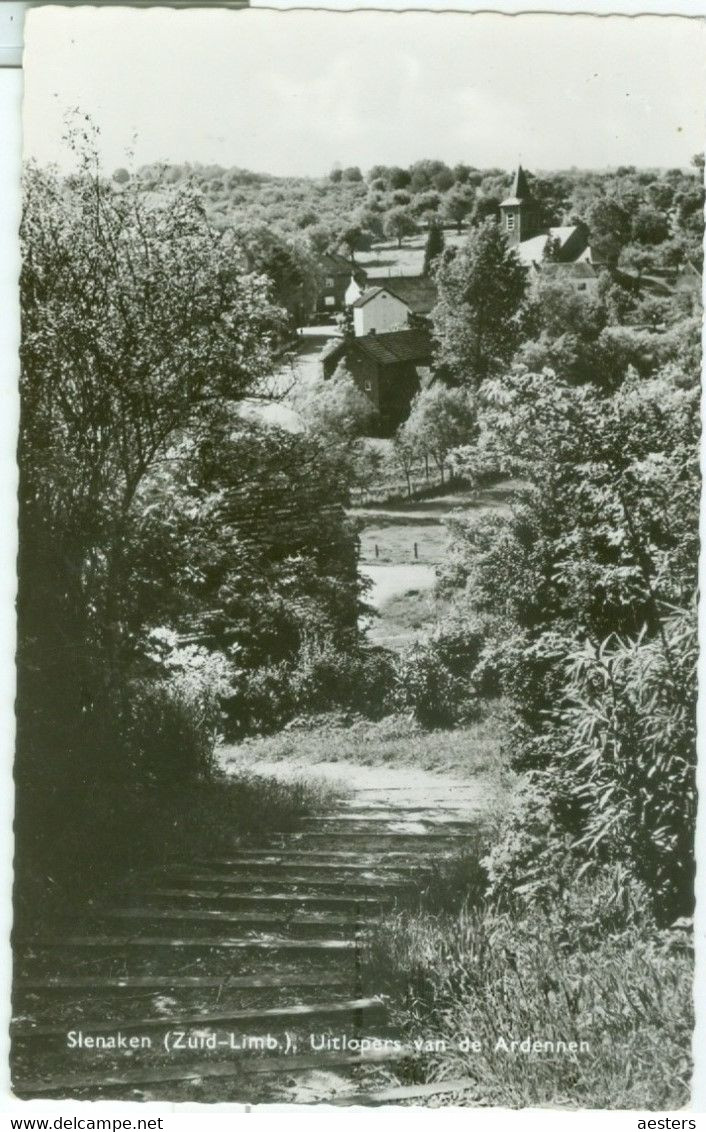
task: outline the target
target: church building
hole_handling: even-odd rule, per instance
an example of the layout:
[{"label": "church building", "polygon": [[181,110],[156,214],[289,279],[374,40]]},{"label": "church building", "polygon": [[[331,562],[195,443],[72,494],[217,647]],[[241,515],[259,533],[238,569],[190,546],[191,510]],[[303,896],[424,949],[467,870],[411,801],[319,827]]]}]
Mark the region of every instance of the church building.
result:
[{"label": "church building", "polygon": [[597,286],[598,274],[592,261],[588,228],[582,223],[544,228],[541,223],[540,209],[533,197],[524,169],[518,165],[510,193],[500,205],[502,231],[522,262],[529,270],[530,286],[543,273],[559,276],[578,290],[593,291]]}]

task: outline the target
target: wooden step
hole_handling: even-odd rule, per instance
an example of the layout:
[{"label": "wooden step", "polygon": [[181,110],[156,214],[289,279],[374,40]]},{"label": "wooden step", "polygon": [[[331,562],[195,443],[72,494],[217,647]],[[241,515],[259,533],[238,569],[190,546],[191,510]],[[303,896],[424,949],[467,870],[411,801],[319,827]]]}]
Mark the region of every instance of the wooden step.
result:
[{"label": "wooden step", "polygon": [[208,1061],[187,1067],[174,1061],[171,1065],[145,1065],[141,1068],[119,1072],[102,1072],[53,1078],[49,1075],[27,1080],[14,1080],[14,1091],[20,1095],[32,1096],[45,1093],[114,1088],[213,1078],[232,1078],[279,1073],[289,1074],[345,1066],[357,1067],[402,1060],[413,1055],[411,1048],[398,1045],[390,1048],[374,1049],[363,1054],[343,1052],[322,1053],[314,1055],[265,1057],[259,1056],[245,1056],[223,1062]]},{"label": "wooden step", "polygon": [[264,989],[330,986],[341,986],[350,984],[350,976],[322,971],[306,973],[290,969],[285,974],[235,976],[231,975],[215,976],[165,976],[161,975],[108,977],[99,974],[84,976],[56,976],[45,978],[19,978],[14,981],[17,990],[58,990],[91,989],[112,991],[116,990],[155,989],[221,989],[225,991],[233,989]]},{"label": "wooden step", "polygon": [[[430,844],[443,843],[450,849],[456,847],[459,852],[464,838],[477,834],[477,826],[470,826],[466,834],[454,830],[431,832],[424,831],[368,830],[334,828],[330,830],[309,829],[296,831],[288,835],[288,840],[282,847],[289,844],[299,844],[303,839],[335,841],[346,839],[354,844],[354,839],[367,846],[373,843],[406,840],[418,847],[423,843]],[[273,844],[276,848],[278,844],[276,839]]]},{"label": "wooden step", "polygon": [[[212,1028],[247,1021],[262,1023],[285,1019],[320,1017],[377,1012],[384,1010],[384,1003],[378,998],[368,997],[340,1001],[306,1004],[294,1004],[263,1009],[256,1007],[216,1013],[177,1014],[154,1017],[91,1021],[81,1019],[80,1029],[86,1034],[114,1033],[118,1031],[191,1026]],[[23,1021],[10,1024],[14,1036],[20,1038],[66,1037],[67,1025],[46,1025]]]},{"label": "wooden step", "polygon": [[395,878],[387,876],[378,878],[354,877],[342,878],[338,875],[308,876],[300,874],[281,876],[196,873],[183,877],[190,886],[194,883],[207,883],[211,885],[217,884],[229,888],[236,886],[250,891],[259,887],[274,886],[279,890],[288,886],[304,886],[308,888],[333,888],[339,891],[343,886],[348,890],[398,890],[405,887],[409,887],[412,882],[412,878],[399,876]]},{"label": "wooden step", "polygon": [[[407,849],[388,850],[378,853],[368,853],[364,850],[353,849],[343,850],[308,848],[303,849],[275,848],[265,848],[254,850],[238,849],[229,859],[244,863],[265,858],[277,857],[288,860],[308,859],[312,862],[327,861],[333,863],[350,861],[362,864],[369,860],[379,864],[387,863],[394,865],[398,862],[416,866],[418,859],[414,853]],[[438,850],[433,850],[435,861],[438,857]],[[181,863],[178,867],[184,867]]]},{"label": "wooden step", "polygon": [[141,894],[146,899],[182,899],[198,901],[229,902],[269,905],[273,903],[310,906],[317,904],[358,907],[368,910],[378,907],[382,901],[387,907],[393,896],[382,894],[376,897],[363,895],[343,896],[336,894],[324,894],[314,895],[294,893],[260,893],[256,894],[218,891],[179,889],[149,890]]},{"label": "wooden step", "polygon": [[360,947],[360,940],[275,938],[269,937],[234,938],[226,937],[222,938],[202,937],[185,938],[134,936],[123,937],[107,936],[67,936],[59,938],[45,938],[25,941],[25,946],[34,950],[38,949],[83,947],[92,948],[113,948],[117,950],[135,947],[194,948],[221,948],[231,950],[297,951],[353,951]]},{"label": "wooden step", "polygon": [[384,1087],[377,1090],[347,1094],[327,1099],[324,1103],[336,1106],[342,1106],[359,1105],[363,1106],[392,1103],[392,1102],[424,1098],[432,1096],[463,1092],[478,1089],[478,1082],[467,1077],[418,1085]]},{"label": "wooden step", "polygon": [[101,918],[183,921],[199,923],[282,925],[293,927],[321,927],[325,928],[344,926],[372,926],[378,922],[375,918],[362,919],[349,914],[323,913],[319,915],[311,910],[307,913],[265,912],[230,912],[219,910],[193,910],[154,908],[120,908],[101,912]]},{"label": "wooden step", "polygon": [[342,877],[349,873],[368,873],[395,874],[413,871],[429,871],[432,866],[423,862],[408,861],[396,863],[376,862],[373,857],[369,863],[364,861],[336,861],[308,860],[306,854],[295,860],[288,861],[285,854],[272,853],[267,855],[263,854],[257,859],[240,860],[238,856],[222,859],[198,860],[194,863],[209,868],[237,868],[247,864],[249,870],[270,869],[295,870],[301,874],[316,871],[326,874],[332,872]]},{"label": "wooden step", "polygon": [[307,817],[303,829],[310,824],[326,824],[334,826],[340,823],[357,823],[362,826],[381,824],[409,824],[477,831],[477,822],[470,820],[459,820],[454,816],[444,817],[442,813],[436,814],[425,808],[420,808],[411,813],[402,813],[369,811],[365,812],[337,812],[332,814]]}]

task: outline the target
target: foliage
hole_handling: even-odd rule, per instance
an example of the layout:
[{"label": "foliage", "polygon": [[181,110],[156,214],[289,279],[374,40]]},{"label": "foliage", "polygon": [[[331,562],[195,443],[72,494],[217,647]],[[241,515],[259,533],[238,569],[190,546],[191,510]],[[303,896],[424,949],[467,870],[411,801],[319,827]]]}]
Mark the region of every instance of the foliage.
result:
[{"label": "foliage", "polygon": [[467,674],[458,671],[459,665],[454,663],[455,657],[450,657],[447,642],[443,636],[423,644],[417,643],[399,657],[395,667],[392,701],[399,710],[411,710],[415,719],[424,727],[448,726],[476,718],[478,710],[471,683]]},{"label": "foliage", "polygon": [[437,361],[446,367],[455,383],[474,388],[484,380],[498,372],[510,358],[520,340],[521,329],[520,312],[526,289],[525,270],[514,251],[508,247],[498,226],[489,220],[472,233],[464,245],[453,254],[446,253],[440,262],[436,276],[440,299],[433,312],[434,331],[439,343]]},{"label": "foliage", "polygon": [[387,237],[396,239],[400,248],[404,237],[416,234],[417,228],[416,222],[408,208],[402,205],[397,205],[389,210],[386,215],[383,224],[384,233]]},{"label": "foliage", "polygon": [[[468,906],[441,915],[433,905],[415,912],[401,911],[384,919],[366,956],[366,977],[393,997],[393,1018],[408,1041],[431,1034],[446,1042],[446,1051],[417,1058],[401,1071],[404,1083],[465,1077],[464,1103],[510,1107],[591,1107],[633,1109],[648,1103],[653,1109],[680,1108],[689,1096],[693,963],[682,934],[657,931],[639,885],[627,888],[618,870],[568,885],[553,903],[507,914],[494,908]],[[589,1043],[581,1052],[512,1053],[508,1044],[514,1039]],[[459,1047],[460,1035],[480,1041],[480,1052]]]},{"label": "foliage", "polygon": [[398,431],[396,452],[400,455],[413,449],[430,455],[438,467],[442,484],[450,452],[459,445],[470,443],[474,438],[477,426],[476,406],[472,394],[464,389],[451,389],[436,381],[414,397],[408,418]]},{"label": "foliage", "polygon": [[437,222],[430,225],[425,246],[423,268],[423,275],[430,275],[438,258],[442,253],[444,249],[444,240],[443,229]]},{"label": "foliage", "polygon": [[633,375],[609,398],[589,387],[572,388],[547,371],[540,375],[517,371],[484,391],[480,446],[466,452],[475,475],[486,460],[526,481],[509,518],[491,517],[454,528],[457,548],[447,576],[451,591],[462,588],[470,607],[509,624],[501,646],[491,633],[484,653],[518,708],[512,757],[517,768],[535,768],[542,806],[535,800],[505,841],[502,887],[565,885],[577,870],[620,860],[647,886],[658,919],[689,911],[692,902],[695,758],[693,603],[698,555],[698,392],[675,384],[669,374],[643,382]]},{"label": "foliage", "polygon": [[55,172],[29,167],[25,182],[21,292],[23,318],[20,441],[19,658],[20,772],[31,745],[36,756],[45,743],[24,744],[24,738],[47,729],[52,747],[72,744],[84,723],[88,725],[138,653],[143,589],[135,584],[133,568],[139,556],[143,515],[136,499],[146,476],[162,458],[173,437],[197,420],[207,421],[219,400],[240,397],[271,363],[271,344],[281,325],[281,312],[270,303],[268,280],[249,272],[231,235],[216,231],[188,186],[159,201],[148,199],[141,180],[132,180],[118,189],[104,179],[84,145],[82,170],[68,184]]}]

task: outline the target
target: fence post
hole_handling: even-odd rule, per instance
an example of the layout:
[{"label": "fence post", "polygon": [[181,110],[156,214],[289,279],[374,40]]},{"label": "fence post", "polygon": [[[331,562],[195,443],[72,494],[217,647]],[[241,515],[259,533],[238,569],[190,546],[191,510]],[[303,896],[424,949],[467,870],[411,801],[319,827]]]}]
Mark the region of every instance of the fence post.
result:
[{"label": "fence post", "polygon": [[379,548],[377,542],[375,545],[375,554],[376,560],[379,556]]},{"label": "fence post", "polygon": [[418,545],[416,541],[414,544],[414,558],[418,560]]}]

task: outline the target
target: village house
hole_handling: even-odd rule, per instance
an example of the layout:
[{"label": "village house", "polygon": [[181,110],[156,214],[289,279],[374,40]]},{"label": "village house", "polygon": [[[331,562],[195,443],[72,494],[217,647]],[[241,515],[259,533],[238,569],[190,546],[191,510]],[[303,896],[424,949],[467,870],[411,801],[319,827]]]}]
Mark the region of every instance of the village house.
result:
[{"label": "village house", "polygon": [[340,254],[336,253],[327,253],[320,257],[318,264],[322,280],[322,284],[316,301],[316,313],[323,313],[334,314],[343,310],[346,303],[346,292],[352,278],[362,290],[366,285],[367,279],[365,271]]},{"label": "village house", "polygon": [[427,329],[409,328],[385,333],[374,333],[337,339],[331,342],[322,355],[323,377],[330,378],[342,360],[358,387],[372,403],[377,415],[375,433],[382,436],[392,435],[409,414],[412,399],[430,379],[433,350],[431,336]]},{"label": "village house", "polygon": [[[436,303],[438,298],[436,283],[427,275],[390,275],[378,276],[368,279],[368,288],[379,287],[392,292],[396,298],[407,306],[410,318],[416,316],[427,319]],[[346,305],[351,306],[362,296],[365,288],[360,286],[355,278],[351,277],[345,296]]]},{"label": "village house", "polygon": [[354,333],[358,337],[368,334],[381,333],[405,328],[409,320],[410,309],[388,286],[372,286],[364,290],[351,304],[352,309]]}]

